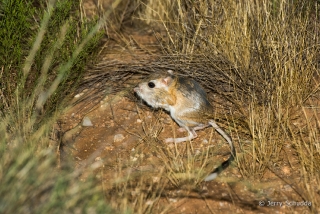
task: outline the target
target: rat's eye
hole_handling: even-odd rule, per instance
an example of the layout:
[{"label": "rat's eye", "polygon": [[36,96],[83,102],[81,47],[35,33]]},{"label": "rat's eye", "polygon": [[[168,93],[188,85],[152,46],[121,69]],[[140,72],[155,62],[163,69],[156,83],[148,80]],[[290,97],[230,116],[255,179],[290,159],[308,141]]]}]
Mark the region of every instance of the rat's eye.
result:
[{"label": "rat's eye", "polygon": [[148,84],[149,88],[154,88],[155,86],[156,85],[152,82],[149,82]]}]

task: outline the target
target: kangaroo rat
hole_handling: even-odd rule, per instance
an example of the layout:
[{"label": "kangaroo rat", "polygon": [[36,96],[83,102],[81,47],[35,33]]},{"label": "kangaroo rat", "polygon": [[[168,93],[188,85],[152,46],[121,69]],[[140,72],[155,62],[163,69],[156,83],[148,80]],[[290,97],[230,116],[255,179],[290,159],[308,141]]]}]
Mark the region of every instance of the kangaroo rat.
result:
[{"label": "kangaroo rat", "polygon": [[209,102],[206,93],[199,83],[192,79],[175,76],[171,70],[168,70],[169,75],[147,82],[140,83],[134,90],[138,96],[142,98],[148,104],[154,108],[162,108],[168,111],[173,119],[178,123],[178,125],[188,131],[188,136],[181,138],[169,138],[164,141],[168,143],[173,142],[178,143],[190,140],[197,137],[196,131],[207,127],[211,125],[229,144],[231,148],[231,155],[228,160],[225,161],[209,175],[205,179],[205,181],[209,181],[215,179],[224,169],[228,167],[234,158],[236,153],[232,140],[215,122],[212,118],[213,112],[213,108]]}]

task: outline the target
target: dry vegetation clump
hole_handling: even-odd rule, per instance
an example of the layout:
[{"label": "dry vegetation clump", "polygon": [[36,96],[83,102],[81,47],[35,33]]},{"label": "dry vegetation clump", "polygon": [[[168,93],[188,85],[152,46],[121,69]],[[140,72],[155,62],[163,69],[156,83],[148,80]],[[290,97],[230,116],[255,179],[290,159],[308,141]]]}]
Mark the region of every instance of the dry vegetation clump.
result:
[{"label": "dry vegetation clump", "polygon": [[[83,182],[79,180],[81,172],[68,169],[67,164],[64,171],[59,169],[57,152],[60,146],[60,141],[54,141],[53,130],[53,125],[66,107],[71,93],[75,89],[85,70],[85,66],[92,58],[92,53],[96,48],[102,34],[100,30],[105,23],[103,19],[94,21],[80,20],[79,1],[41,1],[27,2],[23,0],[9,0],[0,2],[0,77],[1,81],[0,96],[0,179],[0,213],[109,213],[115,213],[105,201],[101,188],[93,176]],[[104,18],[108,17],[110,11],[105,14]],[[118,1],[114,3],[114,7],[120,2]]]}]

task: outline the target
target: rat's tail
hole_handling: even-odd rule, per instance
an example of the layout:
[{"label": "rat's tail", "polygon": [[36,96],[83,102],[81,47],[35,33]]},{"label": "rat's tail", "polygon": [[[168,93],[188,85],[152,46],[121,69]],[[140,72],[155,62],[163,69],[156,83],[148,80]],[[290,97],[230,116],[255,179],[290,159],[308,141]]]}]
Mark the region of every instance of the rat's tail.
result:
[{"label": "rat's tail", "polygon": [[229,136],[216,124],[214,120],[210,120],[209,123],[213,127],[214,127],[219,134],[229,143],[231,150],[231,155],[228,160],[225,161],[217,168],[210,174],[203,180],[205,181],[210,181],[216,178],[223,170],[227,168],[234,159],[236,154],[236,152],[232,141],[230,136]]}]

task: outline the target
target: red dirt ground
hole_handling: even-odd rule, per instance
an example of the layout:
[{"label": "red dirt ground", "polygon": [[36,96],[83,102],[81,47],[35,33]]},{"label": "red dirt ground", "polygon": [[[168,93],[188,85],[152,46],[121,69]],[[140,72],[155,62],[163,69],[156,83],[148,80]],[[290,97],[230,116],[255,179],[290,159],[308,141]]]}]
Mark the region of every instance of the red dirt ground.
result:
[{"label": "red dirt ground", "polygon": [[[161,113],[150,110],[144,110],[140,109],[140,117],[138,113],[139,108],[135,103],[124,97],[115,98],[110,104],[108,97],[98,105],[95,110],[86,115],[92,122],[93,126],[89,127],[75,126],[81,122],[83,117],[82,113],[75,114],[76,110],[72,108],[64,118],[65,127],[75,127],[76,132],[73,135],[74,139],[72,143],[69,142],[67,146],[69,153],[75,161],[76,168],[83,167],[95,167],[97,175],[101,180],[106,191],[109,191],[111,181],[114,181],[114,176],[119,176],[118,169],[120,161],[129,166],[123,168],[121,176],[125,176],[133,170],[139,172],[151,171],[156,172],[163,166],[157,155],[147,143],[139,141],[140,137],[145,135],[142,126],[145,125],[147,130],[149,128],[159,129],[155,126],[164,126],[158,139],[163,139],[173,135],[172,125],[176,131],[178,127],[175,123],[170,124],[171,118],[164,112]],[[272,173],[266,175],[263,182],[258,182],[247,181],[242,178],[235,165],[233,165],[225,170],[216,180],[200,184],[197,191],[177,188],[163,190],[162,194],[165,195],[159,202],[159,214],[165,207],[169,209],[166,213],[269,213],[293,213],[297,212],[308,213],[308,208],[304,206],[298,207],[291,207],[283,205],[265,206],[259,206],[259,201],[269,202],[303,201],[296,194],[290,185],[285,183],[279,179]],[[208,139],[211,128],[198,131],[198,138],[193,141],[193,147],[195,151],[209,145],[202,141]],[[143,154],[143,160],[137,165],[130,167],[130,163],[134,161]],[[291,168],[282,165],[282,174],[290,173]],[[215,141],[222,145],[223,141],[218,141],[218,135],[214,133]],[[288,177],[289,182],[300,182],[296,179]],[[167,145],[163,143],[162,146],[172,150],[172,145]],[[229,145],[225,144],[223,148],[227,153]],[[160,117],[160,122],[157,124],[157,117]],[[84,172],[83,179],[88,175]],[[121,136],[117,141],[116,136]],[[186,133],[179,133],[180,136]]]}]

